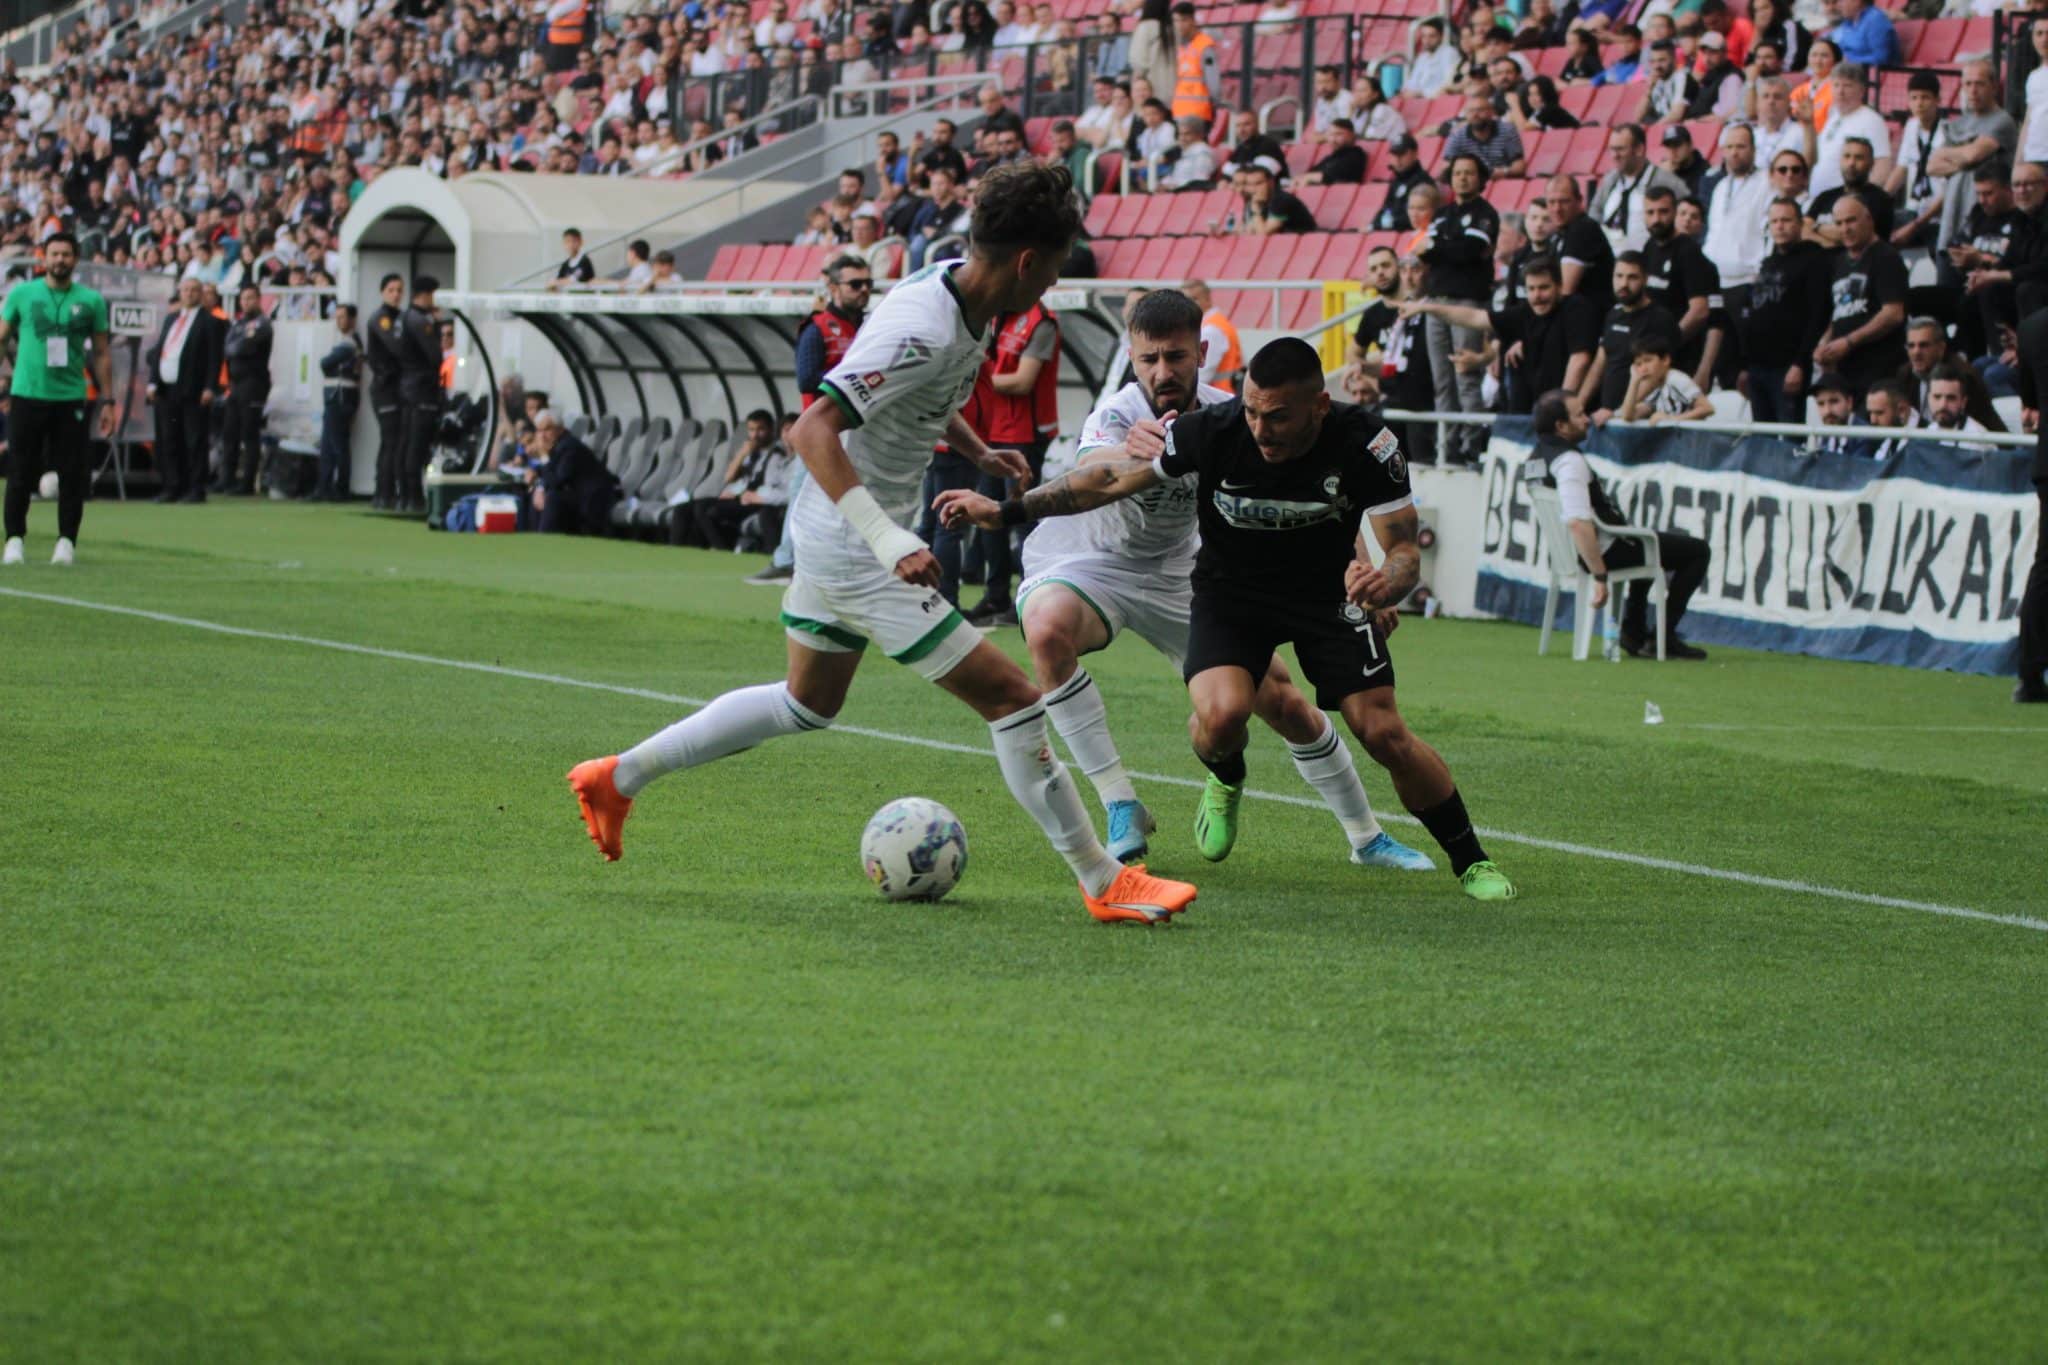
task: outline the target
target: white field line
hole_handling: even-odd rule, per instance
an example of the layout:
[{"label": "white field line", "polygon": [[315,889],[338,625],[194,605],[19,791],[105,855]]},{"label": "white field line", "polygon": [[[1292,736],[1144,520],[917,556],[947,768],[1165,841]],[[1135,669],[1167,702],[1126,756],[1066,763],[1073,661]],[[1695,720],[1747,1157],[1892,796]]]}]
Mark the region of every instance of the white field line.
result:
[{"label": "white field line", "polygon": [[2024,734],[2048,738],[2048,725],[2027,726],[1955,725],[1910,725],[1839,723],[1809,724],[1783,723],[1715,723],[1666,721],[1663,728],[1739,733],[1752,732],[1822,732],[1908,734],[1970,733],[1989,734]]},{"label": "white field line", "polygon": [[[0,587],[0,596],[129,617],[221,635],[282,643],[606,693],[692,708],[707,704],[705,699],[554,674],[282,632],[268,631],[58,595]],[[2048,933],[2048,920],[1890,896],[1661,858],[1479,826],[1478,832],[1486,839],[1637,867],[1847,902],[2001,924]],[[833,732],[991,759],[992,749],[860,726],[834,725]],[[1321,810],[1322,802],[1309,797],[1247,789],[1248,797]],[[1202,787],[1202,781],[1185,776],[1134,772],[1131,776],[1148,782],[1190,788]],[[1419,823],[1410,816],[1381,814],[1381,820],[1411,825]]]}]

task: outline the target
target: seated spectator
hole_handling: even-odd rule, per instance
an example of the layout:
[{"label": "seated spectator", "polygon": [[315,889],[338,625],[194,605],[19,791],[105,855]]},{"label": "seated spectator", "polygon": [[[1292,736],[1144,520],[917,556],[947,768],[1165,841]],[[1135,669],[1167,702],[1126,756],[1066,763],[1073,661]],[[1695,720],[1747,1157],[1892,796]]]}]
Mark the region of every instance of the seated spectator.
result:
[{"label": "seated spectator", "polygon": [[1377,78],[1367,73],[1358,77],[1352,88],[1352,122],[1358,138],[1367,142],[1389,142],[1406,134],[1407,126],[1401,114],[1388,102]]},{"label": "seated spectator", "polygon": [[1350,119],[1333,120],[1326,152],[1304,176],[1302,184],[1311,186],[1364,183],[1367,169],[1367,159],[1364,149],[1359,145]]},{"label": "seated spectator", "polygon": [[1152,188],[1154,174],[1163,175],[1163,169],[1169,156],[1178,145],[1178,130],[1171,121],[1165,103],[1155,98],[1147,101],[1140,110],[1140,125],[1134,128],[1129,149],[1135,164],[1131,168],[1131,177],[1134,185],[1141,190]]},{"label": "seated spectator", "polygon": [[1585,84],[1595,82],[1606,68],[1601,58],[1598,39],[1592,30],[1575,26],[1568,35],[1566,45],[1570,52],[1558,78],[1566,85]]},{"label": "seated spectator", "polygon": [[1636,341],[1631,366],[1631,379],[1620,409],[1621,420],[1653,424],[1678,421],[1701,421],[1713,415],[1712,405],[1691,378],[1673,366],[1674,348],[1669,338],[1647,334]]},{"label": "seated spectator", "polygon": [[1681,194],[1697,195],[1702,181],[1709,168],[1705,160],[1698,152],[1688,128],[1682,123],[1672,123],[1664,129],[1660,139],[1661,149],[1660,166],[1663,171],[1682,186]]},{"label": "seated spectator", "polygon": [[1722,34],[1709,30],[1700,39],[1701,62],[1696,71],[1697,91],[1684,107],[1683,117],[1690,119],[1729,118],[1739,114],[1745,87],[1743,73],[1732,59],[1726,40]]},{"label": "seated spectator", "polygon": [[[1106,76],[1100,76],[1093,82],[1091,103],[1074,121],[1076,136],[1093,149],[1120,143],[1128,137],[1128,87]],[[1127,125],[1119,132],[1117,101],[1120,91],[1125,98],[1123,124]]]},{"label": "seated spectator", "polygon": [[1678,61],[1677,47],[1669,41],[1660,41],[1650,47],[1644,87],[1632,116],[1634,122],[1646,125],[1683,119],[1685,109],[1699,92],[1698,82],[1691,70]]},{"label": "seated spectator", "polygon": [[1163,188],[1171,192],[1204,191],[1214,186],[1216,174],[1216,157],[1208,142],[1209,130],[1207,120],[1194,116],[1187,116],[1178,120],[1178,143],[1175,156],[1164,177]]},{"label": "seated spectator", "polygon": [[1526,172],[1527,162],[1519,133],[1513,125],[1501,123],[1490,101],[1483,94],[1467,97],[1464,121],[1447,139],[1443,149],[1443,163],[1447,166],[1461,156],[1472,156],[1485,166],[1490,176],[1520,177]]},{"label": "seated spectator", "polygon": [[1072,120],[1062,118],[1055,121],[1051,127],[1049,148],[1044,158],[1047,164],[1065,166],[1083,200],[1092,197],[1094,187],[1090,162],[1093,153],[1079,141],[1076,126]]},{"label": "seated spectator", "polygon": [[1556,83],[1549,76],[1539,75],[1529,81],[1510,97],[1506,113],[1517,129],[1523,132],[1576,129],[1580,126],[1580,120],[1562,107]]},{"label": "seated spectator", "polygon": [[1341,87],[1338,67],[1324,65],[1316,68],[1313,80],[1312,102],[1310,111],[1309,132],[1311,140],[1326,143],[1328,131],[1337,118],[1351,119],[1353,111],[1353,94]]},{"label": "seated spectator", "polygon": [[[1581,398],[1558,388],[1542,394],[1535,406],[1532,423],[1537,437],[1527,473],[1557,491],[1561,511],[1581,564],[1594,578],[1592,605],[1597,609],[1608,604],[1608,576],[1613,570],[1639,568],[1648,562],[1642,541],[1615,537],[1602,528],[1627,524],[1627,519],[1587,462],[1581,448],[1590,426]],[[1707,541],[1679,532],[1659,532],[1656,537],[1659,564],[1668,577],[1664,615],[1664,652],[1667,659],[1696,661],[1706,658],[1706,652],[1685,642],[1677,631],[1690,599],[1705,580],[1712,555]],[[1619,647],[1635,658],[1656,658],[1658,648],[1650,627],[1648,580],[1631,581],[1618,630]]]},{"label": "seated spectator", "polygon": [[561,236],[566,258],[559,264],[554,278],[548,283],[547,288],[552,291],[588,285],[595,279],[595,267],[583,248],[583,236],[578,229],[572,227],[565,230]]},{"label": "seated spectator", "polygon": [[1236,229],[1239,235],[1255,236],[1279,233],[1306,233],[1318,230],[1313,215],[1298,198],[1278,187],[1278,167],[1262,159],[1236,177],[1242,206],[1237,218]]},{"label": "seated spectator", "polygon": [[[1842,377],[1832,372],[1822,372],[1815,380],[1811,390],[1819,425],[1840,427],[1850,425],[1855,412],[1855,403],[1849,387]],[[1845,436],[1816,435],[1810,438],[1804,453],[1808,455],[1836,454],[1847,455],[1855,453],[1858,443]]]},{"label": "seated spectator", "polygon": [[935,122],[931,139],[920,146],[914,141],[912,149],[920,176],[927,178],[934,169],[944,167],[952,172],[956,185],[964,185],[967,179],[968,165],[965,155],[955,143],[958,128],[951,120],[942,118]]},{"label": "seated spectator", "polygon": [[1944,325],[1932,317],[1915,317],[1906,324],[1906,364],[1894,377],[1906,388],[1923,420],[1933,421],[1931,391],[1934,380],[1953,376],[1963,384],[1966,416],[1980,423],[1984,430],[2003,433],[2007,428],[1995,409],[1992,394],[1978,370],[1950,353]]},{"label": "seated spectator", "polygon": [[776,439],[773,418],[765,409],[748,413],[746,434],[737,445],[725,469],[723,487],[717,497],[694,500],[675,508],[669,523],[671,544],[716,550],[732,550],[741,538],[743,525],[754,548],[770,548],[779,541],[795,459],[785,440]]},{"label": "seated spectator", "polygon": [[[1891,379],[1879,379],[1868,387],[1865,402],[1868,426],[1906,431],[1919,429],[1922,424],[1912,399],[1904,386]],[[1867,439],[1858,443],[1861,448],[1851,451],[1873,459],[1886,460],[1901,454],[1911,437],[1901,435],[1874,441]]]},{"label": "seated spectator", "polygon": [[896,278],[901,253],[896,243],[882,241],[880,229],[880,216],[874,209],[864,207],[856,212],[852,221],[852,239],[848,246],[849,252],[858,256],[866,263],[873,278],[877,280],[888,280]]},{"label": "seated spectator", "polygon": [[1111,9],[1106,8],[1097,16],[1094,34],[1097,42],[1094,69],[1097,76],[1121,80],[1128,77],[1131,67],[1130,57],[1131,37],[1123,33],[1120,17]]},{"label": "seated spectator", "polygon": [[930,196],[919,209],[909,236],[909,265],[914,272],[929,262],[933,245],[942,238],[959,237],[965,233],[971,209],[958,189],[958,182],[953,171],[941,165],[930,173]]},{"label": "seated spectator", "polygon": [[1249,109],[1241,109],[1233,115],[1233,131],[1235,146],[1219,169],[1221,174],[1234,179],[1238,172],[1254,163],[1260,157],[1270,158],[1275,164],[1284,164],[1285,154],[1283,147],[1276,139],[1258,130],[1257,114]]},{"label": "seated spectator", "polygon": [[1519,64],[1508,56],[1500,56],[1488,63],[1488,96],[1497,114],[1508,118],[1512,108],[1520,102],[1526,78]]},{"label": "seated spectator", "polygon": [[1597,86],[1627,84],[1637,80],[1642,70],[1642,33],[1633,24],[1620,24],[1613,29],[1615,51],[1605,69],[1591,83]]},{"label": "seated spectator", "polygon": [[1751,46],[1752,59],[1760,45],[1770,43],[1781,54],[1782,68],[1788,71],[1805,70],[1807,49],[1812,37],[1806,28],[1792,16],[1792,4],[1787,0],[1750,0],[1749,17],[1754,35]]},{"label": "seated spectator", "polygon": [[1450,85],[1457,73],[1460,57],[1456,48],[1446,45],[1443,20],[1431,16],[1421,21],[1415,29],[1415,55],[1406,72],[1403,86],[1404,92],[1423,98],[1433,97],[1441,93]]},{"label": "seated spectator", "polygon": [[1565,41],[1564,23],[1554,0],[1531,0],[1516,29],[1512,43],[1517,50],[1552,48]]},{"label": "seated spectator", "polygon": [[670,251],[663,250],[653,254],[651,275],[638,292],[645,293],[667,293],[680,292],[684,287],[684,281],[676,274],[674,254]]},{"label": "seated spectator", "polygon": [[643,239],[635,239],[628,244],[626,251],[628,271],[620,287],[627,293],[645,293],[651,284],[654,274],[649,243]]},{"label": "seated spectator", "polygon": [[1866,66],[1896,66],[1903,62],[1899,39],[1890,17],[1868,0],[1835,0],[1836,25],[1828,31],[1828,36],[1838,48],[1844,61]]},{"label": "seated spectator", "polygon": [[837,235],[832,229],[830,217],[825,207],[817,206],[808,211],[805,229],[796,235],[792,244],[799,247],[831,245],[837,243]]},{"label": "seated spectator", "polygon": [[1966,381],[1958,374],[1943,374],[1931,380],[1927,414],[1930,427],[1944,434],[1943,442],[1965,450],[1989,450],[1989,445],[1956,440],[1952,438],[1975,434],[1985,434],[1989,429],[1967,412]]},{"label": "seated spectator", "polygon": [[618,479],[580,439],[567,431],[552,412],[544,412],[535,424],[535,451],[541,463],[527,474],[540,531],[595,535],[608,530],[610,511],[623,495]]}]

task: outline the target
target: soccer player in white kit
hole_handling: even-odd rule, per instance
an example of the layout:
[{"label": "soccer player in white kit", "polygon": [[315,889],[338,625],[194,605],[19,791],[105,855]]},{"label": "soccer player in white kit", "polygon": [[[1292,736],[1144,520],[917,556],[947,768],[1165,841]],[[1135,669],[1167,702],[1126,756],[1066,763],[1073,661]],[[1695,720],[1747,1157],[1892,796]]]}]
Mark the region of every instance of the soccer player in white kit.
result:
[{"label": "soccer player in white kit", "polygon": [[[1025,579],[1018,594],[1022,625],[1052,723],[1097,791],[1108,816],[1108,853],[1125,861],[1144,857],[1155,821],[1138,797],[1109,732],[1105,702],[1079,656],[1105,648],[1126,629],[1146,640],[1180,670],[1187,653],[1192,570],[1197,546],[1194,479],[1186,476],[1084,514],[1041,521],[1023,544]],[[1203,353],[1201,309],[1179,291],[1148,292],[1128,317],[1129,353],[1136,379],[1100,403],[1085,422],[1076,455],[1081,463],[1120,446],[1135,454],[1164,448],[1157,424],[1196,406],[1229,401],[1229,392],[1197,383]],[[1391,838],[1376,821],[1349,749],[1327,717],[1308,702],[1276,656],[1254,699],[1257,714],[1286,741],[1297,769],[1339,819],[1354,863],[1419,871],[1432,870],[1431,859]],[[997,511],[992,500],[962,498],[958,516]]]},{"label": "soccer player in white kit", "polygon": [[1044,701],[1020,668],[965,621],[939,591],[938,561],[906,524],[916,514],[924,469],[941,440],[987,471],[1020,478],[1029,472],[1020,453],[988,448],[958,416],[983,362],[993,317],[1032,307],[1055,282],[1080,227],[1080,211],[1065,169],[1021,161],[992,170],[979,181],[967,260],[927,267],[891,290],[820,387],[824,398],[806,411],[789,438],[810,476],[792,509],[796,571],[781,606],[790,664],[784,681],[729,692],[622,754],[579,763],[568,775],[591,837],[608,861],[621,857],[621,829],[639,792],[656,777],[725,757],[779,736],[824,730],[841,709],[869,642],[969,704],[987,721],[1005,783],[1075,872],[1089,914],[1102,921],[1163,922],[1193,901],[1197,888],[1118,863],[1099,843],[1077,788],[1050,748]]}]

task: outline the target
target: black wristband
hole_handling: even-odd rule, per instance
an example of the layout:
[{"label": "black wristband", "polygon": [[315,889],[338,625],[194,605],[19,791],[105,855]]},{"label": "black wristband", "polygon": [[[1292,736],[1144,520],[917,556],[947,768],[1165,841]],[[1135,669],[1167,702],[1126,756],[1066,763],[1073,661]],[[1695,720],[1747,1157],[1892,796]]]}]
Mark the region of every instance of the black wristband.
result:
[{"label": "black wristband", "polygon": [[1597,572],[1592,575],[1595,581],[1601,583],[1606,583],[1608,580],[1608,573],[1604,572]]},{"label": "black wristband", "polygon": [[1011,528],[1027,523],[1030,519],[1022,499],[1007,499],[1000,505],[1001,523],[1004,528]]}]

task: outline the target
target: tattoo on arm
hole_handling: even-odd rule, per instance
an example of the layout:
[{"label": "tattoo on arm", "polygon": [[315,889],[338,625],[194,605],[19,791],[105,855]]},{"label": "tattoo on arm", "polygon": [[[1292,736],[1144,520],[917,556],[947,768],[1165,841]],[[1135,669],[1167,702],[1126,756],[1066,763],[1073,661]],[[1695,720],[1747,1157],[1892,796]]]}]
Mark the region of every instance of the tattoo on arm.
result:
[{"label": "tattoo on arm", "polygon": [[1384,605],[1391,605],[1407,596],[1419,579],[1420,565],[1418,540],[1420,525],[1417,511],[1411,506],[1372,520],[1373,529],[1382,551],[1381,570],[1394,588]]},{"label": "tattoo on arm", "polygon": [[1146,486],[1153,467],[1147,460],[1124,459],[1082,464],[1061,477],[1024,493],[1022,502],[1028,518],[1034,520],[1083,512],[1126,497]]}]

